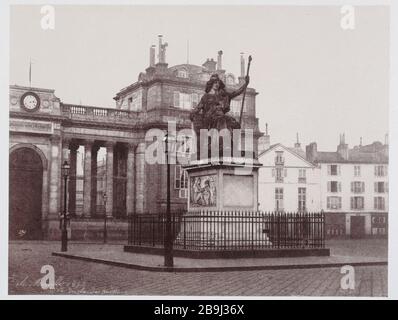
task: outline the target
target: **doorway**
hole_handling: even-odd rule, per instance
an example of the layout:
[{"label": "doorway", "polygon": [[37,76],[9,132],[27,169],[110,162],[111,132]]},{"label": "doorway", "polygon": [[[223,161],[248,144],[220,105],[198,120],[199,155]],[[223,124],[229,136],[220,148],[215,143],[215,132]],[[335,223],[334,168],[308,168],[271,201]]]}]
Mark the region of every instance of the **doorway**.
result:
[{"label": "doorway", "polygon": [[43,166],[42,161],[38,153],[32,149],[27,147],[23,147],[11,152],[9,162],[9,239],[12,240],[22,239],[27,240],[37,240],[42,239],[42,197],[43,175]]},{"label": "doorway", "polygon": [[363,216],[351,216],[350,224],[351,238],[356,239],[365,237],[365,217]]}]

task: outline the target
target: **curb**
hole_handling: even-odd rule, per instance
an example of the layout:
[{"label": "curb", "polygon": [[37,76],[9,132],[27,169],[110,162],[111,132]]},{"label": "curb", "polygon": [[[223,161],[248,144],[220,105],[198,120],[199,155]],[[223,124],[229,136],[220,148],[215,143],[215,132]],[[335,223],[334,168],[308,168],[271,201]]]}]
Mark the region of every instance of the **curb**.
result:
[{"label": "curb", "polygon": [[70,254],[67,253],[53,252],[51,256],[55,256],[88,262],[92,262],[131,269],[156,272],[220,272],[243,271],[270,270],[302,269],[323,268],[332,268],[341,267],[345,265],[356,266],[387,266],[389,262],[385,261],[362,262],[342,263],[344,262],[336,263],[324,263],[302,264],[273,265],[255,266],[208,267],[172,267],[172,268],[161,266],[148,266],[140,265],[124,262],[94,258],[87,257]]}]

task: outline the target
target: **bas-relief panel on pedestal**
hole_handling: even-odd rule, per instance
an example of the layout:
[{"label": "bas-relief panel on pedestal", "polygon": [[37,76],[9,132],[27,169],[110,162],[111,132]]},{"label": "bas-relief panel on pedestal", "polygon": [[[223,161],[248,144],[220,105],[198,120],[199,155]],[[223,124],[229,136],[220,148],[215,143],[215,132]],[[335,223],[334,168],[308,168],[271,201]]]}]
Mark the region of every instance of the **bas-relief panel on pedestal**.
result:
[{"label": "bas-relief panel on pedestal", "polygon": [[204,175],[202,176],[190,177],[190,207],[216,207],[216,196],[217,192],[216,183],[216,175]]}]

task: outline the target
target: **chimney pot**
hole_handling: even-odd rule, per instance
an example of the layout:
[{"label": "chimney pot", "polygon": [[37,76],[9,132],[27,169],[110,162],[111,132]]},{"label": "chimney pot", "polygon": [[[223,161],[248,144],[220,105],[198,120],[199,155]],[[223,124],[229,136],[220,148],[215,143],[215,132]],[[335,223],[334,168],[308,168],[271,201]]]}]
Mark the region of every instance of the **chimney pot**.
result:
[{"label": "chimney pot", "polygon": [[218,50],[217,65],[217,70],[222,70],[222,56],[223,52],[221,49],[219,52]]},{"label": "chimney pot", "polygon": [[243,54],[244,54],[242,51],[241,56],[241,77],[245,77],[245,60]]}]

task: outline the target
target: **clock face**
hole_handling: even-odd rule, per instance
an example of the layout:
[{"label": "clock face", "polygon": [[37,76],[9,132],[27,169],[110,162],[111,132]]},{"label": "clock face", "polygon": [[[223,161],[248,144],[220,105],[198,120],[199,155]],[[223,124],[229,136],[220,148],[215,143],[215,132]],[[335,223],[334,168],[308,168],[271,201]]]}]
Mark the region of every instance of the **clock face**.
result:
[{"label": "clock face", "polygon": [[40,100],[37,94],[36,94],[32,92],[26,92],[21,98],[21,103],[22,107],[26,109],[28,111],[34,111],[38,109],[40,105]]}]

